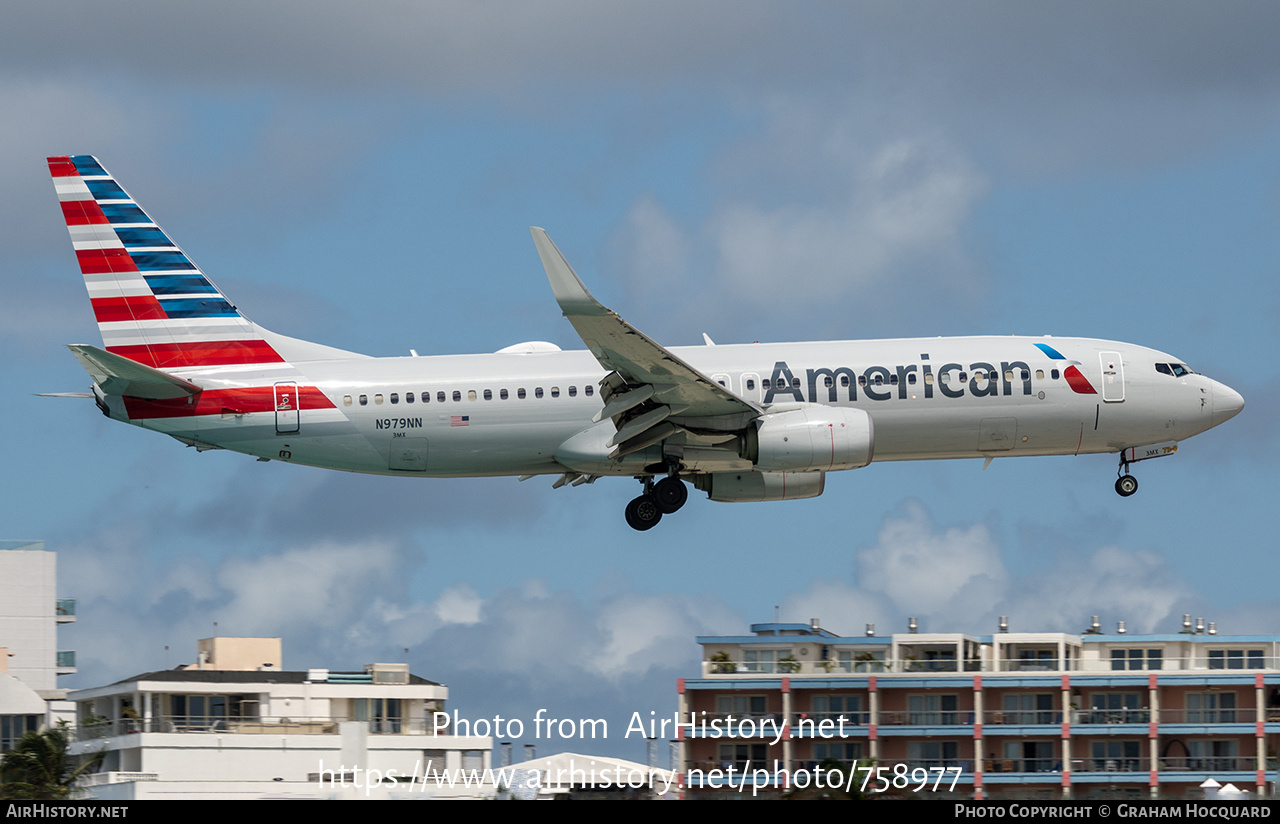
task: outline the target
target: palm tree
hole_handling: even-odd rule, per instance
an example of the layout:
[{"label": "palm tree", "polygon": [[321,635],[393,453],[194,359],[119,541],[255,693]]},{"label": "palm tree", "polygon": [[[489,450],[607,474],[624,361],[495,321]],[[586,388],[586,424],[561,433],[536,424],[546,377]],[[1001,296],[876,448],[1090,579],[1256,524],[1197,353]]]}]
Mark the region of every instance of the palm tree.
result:
[{"label": "palm tree", "polygon": [[100,766],[105,755],[102,751],[77,759],[67,754],[70,735],[68,723],[64,720],[54,727],[25,733],[15,746],[0,759],[0,800],[56,800],[68,798],[76,780]]}]

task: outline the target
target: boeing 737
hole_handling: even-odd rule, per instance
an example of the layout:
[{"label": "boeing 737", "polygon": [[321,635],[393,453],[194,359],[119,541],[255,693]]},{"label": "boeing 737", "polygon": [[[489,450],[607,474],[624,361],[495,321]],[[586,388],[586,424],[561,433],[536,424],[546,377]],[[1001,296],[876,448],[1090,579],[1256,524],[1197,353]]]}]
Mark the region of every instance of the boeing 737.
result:
[{"label": "boeing 737", "polygon": [[586,351],[564,351],[546,341],[517,344],[490,354],[375,358],[275,334],[249,321],[92,156],[58,156],[47,160],[104,344],[68,347],[93,379],[91,395],[107,417],[168,435],[198,450],[226,449],[275,461],[356,472],[417,477],[555,476],[555,488],[616,476],[638,479],[644,489],[624,510],[628,525],[645,531],[686,503],[689,483],[715,501],[764,501],[822,495],[826,473],[887,461],[1118,453],[1116,491],[1126,497],[1137,490],[1132,463],[1175,453],[1180,442],[1232,418],[1244,407],[1241,395],[1163,352],[1117,341],[1054,337],[968,337],[729,345],[663,347],[595,300],[543,229],[530,229],[558,305],[586,345]]}]

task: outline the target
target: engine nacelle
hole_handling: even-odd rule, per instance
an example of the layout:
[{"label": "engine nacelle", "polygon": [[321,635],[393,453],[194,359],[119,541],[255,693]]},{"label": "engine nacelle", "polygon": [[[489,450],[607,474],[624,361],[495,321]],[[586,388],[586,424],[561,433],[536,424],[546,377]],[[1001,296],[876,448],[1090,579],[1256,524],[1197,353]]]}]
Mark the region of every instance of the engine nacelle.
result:
[{"label": "engine nacelle", "polygon": [[825,406],[813,404],[789,405],[785,408],[770,412],[757,420],[757,428],[748,428],[744,456],[752,461],[758,471],[844,470],[862,467],[871,462],[874,451],[874,433],[872,419],[865,411],[854,408]]},{"label": "engine nacelle", "polygon": [[710,500],[724,502],[753,502],[810,498],[820,496],[824,490],[825,472],[766,472],[746,471],[742,472],[721,472],[693,476],[692,481],[697,489],[707,492]]}]

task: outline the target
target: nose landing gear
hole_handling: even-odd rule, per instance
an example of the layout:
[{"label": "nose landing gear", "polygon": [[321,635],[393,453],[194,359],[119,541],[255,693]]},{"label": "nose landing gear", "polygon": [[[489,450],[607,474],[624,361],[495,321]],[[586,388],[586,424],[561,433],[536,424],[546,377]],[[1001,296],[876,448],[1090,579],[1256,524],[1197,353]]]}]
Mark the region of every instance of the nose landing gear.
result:
[{"label": "nose landing gear", "polygon": [[1122,497],[1128,497],[1134,494],[1138,488],[1138,480],[1129,473],[1129,462],[1126,458],[1126,453],[1121,451],[1120,464],[1118,471],[1118,478],[1115,484],[1115,490]]}]

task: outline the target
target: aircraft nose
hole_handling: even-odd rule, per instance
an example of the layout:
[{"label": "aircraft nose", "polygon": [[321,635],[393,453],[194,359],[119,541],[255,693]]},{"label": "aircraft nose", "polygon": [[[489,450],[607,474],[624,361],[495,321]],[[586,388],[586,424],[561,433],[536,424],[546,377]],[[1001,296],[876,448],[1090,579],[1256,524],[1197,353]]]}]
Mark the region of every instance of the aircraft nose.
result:
[{"label": "aircraft nose", "polygon": [[1228,420],[1236,415],[1243,409],[1244,403],[1243,397],[1239,393],[1223,384],[1215,382],[1213,389],[1213,403],[1212,424],[1216,426]]}]

